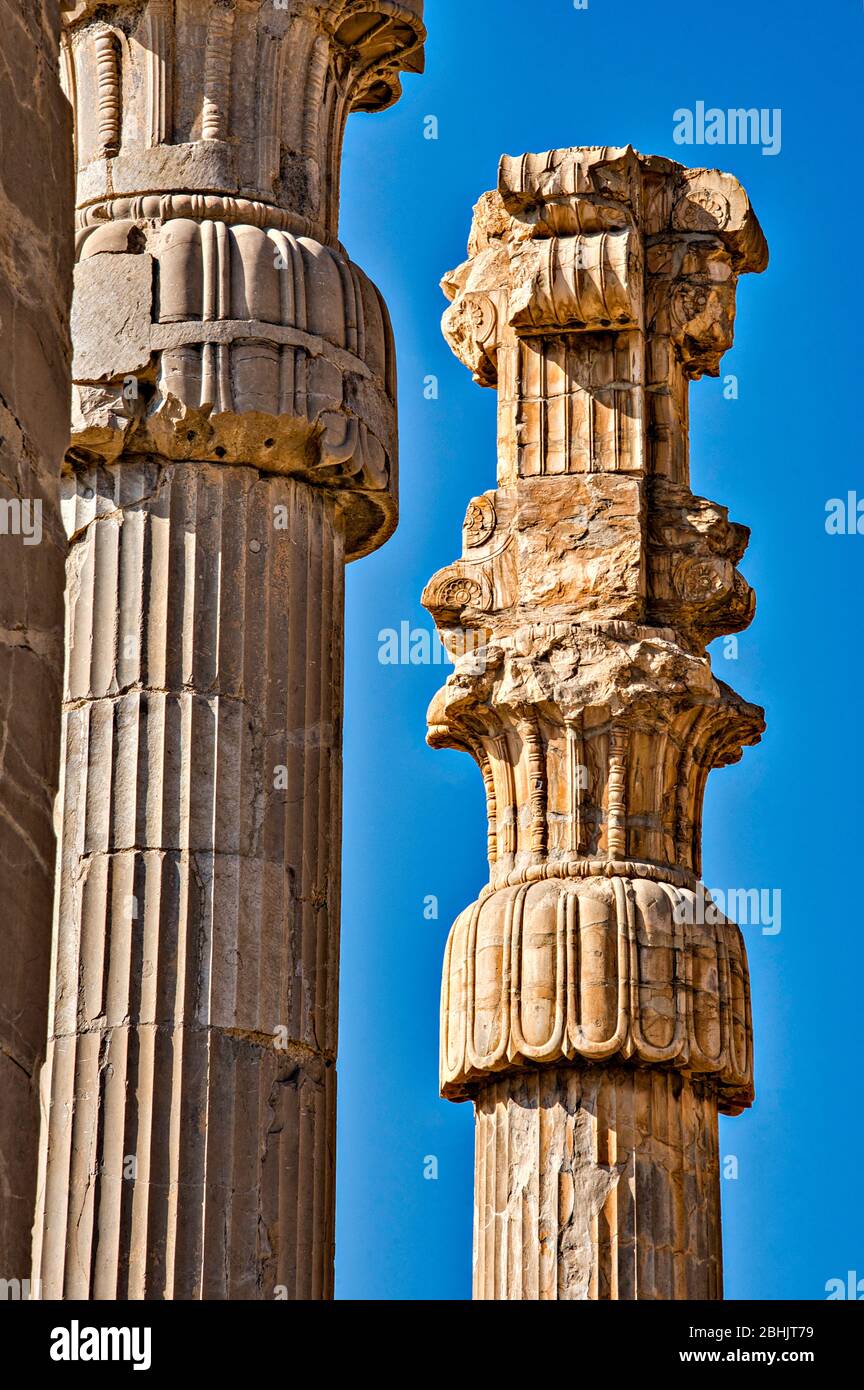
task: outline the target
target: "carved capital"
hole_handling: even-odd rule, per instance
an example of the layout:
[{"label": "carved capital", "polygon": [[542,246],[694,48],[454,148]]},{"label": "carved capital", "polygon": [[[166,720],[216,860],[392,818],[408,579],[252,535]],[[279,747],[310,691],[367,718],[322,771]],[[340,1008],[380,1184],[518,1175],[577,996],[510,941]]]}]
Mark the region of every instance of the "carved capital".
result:
[{"label": "carved capital", "polygon": [[713,1082],[721,1111],[734,1114],[753,1102],[753,1051],[747,964],[740,930],[722,917],[704,891],[615,874],[608,878],[549,878],[493,892],[467,908],[454,923],[446,948],[441,1003],[441,1091],[452,1100],[470,1099],[492,1076],[571,1062],[663,1067]]},{"label": "carved capital", "polygon": [[332,488],[345,521],[349,559],[385,541],[396,519],[395,370],[389,316],[378,292],[348,257],[337,239],[340,160],[345,121],[351,109],[377,110],[397,99],[400,72],[421,70],[423,33],[421,0],[197,0],[95,5],[88,1],[67,14],[64,47],[65,85],[75,113],[79,207],[73,323],[75,395],[72,460],[114,460],[122,454],[160,453],[169,458],[248,465]]},{"label": "carved capital", "polygon": [[[503,638],[487,614],[484,646],[449,644],[455,655],[455,671],[430,704],[428,741],[433,745],[469,750],[485,777],[490,835],[490,883],[499,888],[544,863],[552,873],[580,859],[599,863],[601,873],[620,860],[640,861],[666,873],[700,874],[703,795],[709,770],[740,760],[743,747],[758,741],[765,724],[761,709],[743,700],[712,674],[708,658],[683,651],[671,629],[593,623],[532,625]],[[454,585],[451,601],[478,603],[481,590],[468,590],[465,574],[444,570],[429,587]]]},{"label": "carved capital", "polygon": [[689,488],[687,395],[691,378],[714,372],[732,340],[737,276],[766,265],[765,241],[745,194],[732,176],[644,156],[627,147],[559,150],[501,160],[498,187],[476,205],[467,261],[445,277],[444,336],[479,384],[498,388],[498,487],[468,504],[460,559],[434,576],[422,595],[456,667],[428,711],[429,743],[469,751],[482,773],[487,802],[489,886],[452,928],[441,1011],[443,1093],[462,1099],[498,1072],[584,1060],[662,1066],[708,1077],[721,1105],[735,1110],[753,1099],[744,944],[732,923],[680,928],[673,911],[701,901],[701,819],[707,776],[761,737],[763,714],[714,677],[705,647],[714,637],[746,628],[754,613],[755,595],[737,569],[750,533]]},{"label": "carved capital", "polygon": [[81,201],[161,188],[238,193],[254,190],[335,233],[338,210],[338,172],[345,121],[350,110],[379,111],[399,99],[401,73],[423,71],[423,0],[181,0],[122,0],[112,5],[83,0],[65,11],[64,57],[67,87],[75,112]]},{"label": "carved capital", "polygon": [[[559,150],[500,161],[498,191],[485,195],[476,206],[469,245],[471,260],[444,278],[442,286],[455,305],[445,316],[444,333],[457,355],[478,375],[478,347],[491,361],[511,329],[523,336],[639,328],[647,338],[662,334],[672,339],[687,377],[717,371],[720,356],[731,345],[737,275],[767,265],[767,251],[760,227],[741,186],[732,176],[716,171],[688,170],[670,160],[641,156],[627,146],[623,149]],[[478,323],[476,304],[484,297],[497,305],[497,324]],[[481,373],[481,384],[496,384],[493,372]]]}]

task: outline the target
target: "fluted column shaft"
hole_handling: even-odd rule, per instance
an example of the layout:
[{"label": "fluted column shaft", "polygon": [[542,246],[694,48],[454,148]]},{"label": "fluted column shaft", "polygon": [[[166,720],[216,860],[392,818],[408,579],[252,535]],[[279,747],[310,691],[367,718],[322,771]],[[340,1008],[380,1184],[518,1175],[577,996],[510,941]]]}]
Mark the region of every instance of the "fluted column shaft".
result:
[{"label": "fluted column shaft", "polygon": [[64,708],[62,788],[64,807],[58,895],[58,927],[45,1099],[50,1112],[35,1259],[45,1298],[194,1298],[271,1296],[281,1285],[290,1297],[326,1297],[331,1281],[338,931],[343,591],[343,540],[330,497],[299,482],[206,465],[175,465],[156,460],[77,472],[65,499],[73,541],[68,564],[68,665]]},{"label": "fluted column shaft", "polygon": [[343,126],[351,110],[379,110],[398,98],[400,71],[422,69],[422,0],[356,7],[351,1],[153,0],[108,9],[83,0],[69,17],[64,48],[66,83],[75,110],[79,203],[73,330],[73,438],[66,465],[67,657],[53,979],[34,1251],[43,1297],[186,1299],[329,1298],[333,1283],[344,564],[382,545],[397,523],[396,383],[392,335],[382,298],[337,241]]},{"label": "fluted column shaft", "polygon": [[567,1067],[527,1073],[488,1084],[476,1095],[474,1298],[495,1300],[616,1299],[716,1299],[722,1295],[717,1107],[710,1089],[669,1072],[595,1067]]}]

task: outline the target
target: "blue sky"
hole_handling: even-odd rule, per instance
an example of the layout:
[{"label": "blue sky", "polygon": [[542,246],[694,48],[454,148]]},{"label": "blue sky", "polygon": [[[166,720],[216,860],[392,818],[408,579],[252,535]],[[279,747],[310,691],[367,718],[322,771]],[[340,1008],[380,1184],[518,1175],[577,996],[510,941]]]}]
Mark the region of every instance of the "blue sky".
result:
[{"label": "blue sky", "polygon": [[[738,1178],[724,1180],[726,1298],[824,1299],[826,1280],[864,1271],[859,1062],[862,914],[857,897],[860,835],[862,638],[861,609],[864,536],[826,534],[826,501],[864,488],[859,418],[860,81],[864,11],[861,1],[729,0],[721,6],[598,0],[577,11],[570,0],[427,0],[427,73],[405,81],[403,101],[383,115],[351,117],[345,151],[341,239],[390,304],[398,350],[401,448],[401,523],[387,547],[348,570],[337,1253],[337,1298],[454,1299],[470,1297],[473,1122],[471,1107],[441,1101],[437,1089],[438,999],[443,948],[451,922],[485,882],[485,813],[481,776],[468,756],[425,747],[425,710],[447,667],[380,664],[378,634],[384,628],[432,628],[418,598],[432,572],[458,557],[465,504],[495,481],[495,394],[476,387],[440,337],[441,275],[464,259],[473,202],[495,183],[499,156],[568,145],[619,144],[733,172],[751,195],[772,251],[769,269],[739,282],[736,342],[722,368],[738,377],[738,400],[724,400],[722,381],[705,380],[691,387],[692,487],[753,529],[743,571],[758,593],[758,612],[733,661],[715,651],[715,670],[747,698],[767,707],[768,733],[738,766],[711,774],[705,810],[704,878],[709,887],[781,890],[783,926],[775,936],[747,927],[756,1036],[757,1103],[744,1117],[721,1121],[721,1153],[737,1158]],[[675,110],[705,106],[781,109],[782,147],[773,157],[752,146],[686,147],[672,142]],[[438,377],[438,400],[423,398],[427,376]],[[424,919],[426,896],[438,898],[438,920]],[[438,119],[438,140],[423,138],[428,115]],[[423,1178],[428,1155],[437,1158],[438,1179]]]}]

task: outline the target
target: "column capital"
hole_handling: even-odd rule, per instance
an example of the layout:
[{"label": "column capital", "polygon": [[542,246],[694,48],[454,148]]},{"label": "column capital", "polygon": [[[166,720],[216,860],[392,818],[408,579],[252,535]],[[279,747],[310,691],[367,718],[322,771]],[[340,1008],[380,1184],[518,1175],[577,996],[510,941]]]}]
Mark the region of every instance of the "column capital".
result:
[{"label": "column capital", "polygon": [[501,160],[497,187],[476,204],[466,262],[444,277],[444,336],[479,384],[498,389],[498,486],[471,500],[463,525],[461,558],[432,577],[422,597],[454,659],[454,671],[428,709],[428,742],[469,751],[484,777],[488,818],[489,884],[452,928],[444,969],[441,1072],[443,1093],[457,1100],[477,1095],[490,1078],[535,1067],[604,1063],[667,1067],[707,1082],[720,1108],[735,1112],[753,1099],[746,956],[738,927],[714,911],[700,882],[702,804],[709,771],[737,760],[764,730],[764,715],[715,676],[706,648],[711,639],[745,629],[755,613],[755,596],[738,569],[750,535],[723,507],[693,494],[688,481],[689,382],[716,373],[733,334],[737,277],[767,264],[766,242],[746,195],[734,176],[639,154],[628,147],[557,150]]},{"label": "column capital", "polygon": [[501,160],[497,190],[483,195],[475,208],[467,261],[443,278],[442,287],[452,304],[443,317],[444,336],[479,384],[498,389],[498,490],[471,502],[460,561],[434,578],[426,592],[427,605],[441,624],[509,632],[530,622],[619,621],[675,628],[685,649],[700,652],[713,637],[746,628],[756,608],[753,593],[737,569],[750,532],[729,519],[726,509],[689,490],[688,384],[705,373],[717,376],[722,353],[732,344],[737,276],[765,268],[766,242],[745,192],[733,176],[714,170],[690,170],[666,158],[642,156],[629,147],[557,150]]},{"label": "column capital", "polygon": [[718,374],[720,357],[731,346],[737,275],[766,268],[768,254],[764,236],[743,188],[733,176],[716,170],[688,169],[666,158],[642,156],[630,147],[553,150],[542,155],[503,156],[496,190],[484,195],[475,206],[469,243],[469,260],[443,278],[442,287],[453,304],[443,318],[444,334],[456,356],[471,369],[480,385],[497,385],[497,350],[512,335],[535,338],[557,334],[638,328],[650,336],[669,335],[689,378]]},{"label": "column capital", "polygon": [[338,241],[340,163],[345,123],[351,110],[378,111],[398,99],[400,72],[422,70],[424,32],[421,0],[156,0],[105,7],[86,0],[67,14],[62,69],[75,116],[78,187],[76,290],[73,311],[75,397],[72,462],[112,461],[124,454],[158,454],[172,459],[244,464],[330,488],[344,517],[349,559],[373,550],[393,531],[397,515],[395,369],[391,328],[383,299]]}]

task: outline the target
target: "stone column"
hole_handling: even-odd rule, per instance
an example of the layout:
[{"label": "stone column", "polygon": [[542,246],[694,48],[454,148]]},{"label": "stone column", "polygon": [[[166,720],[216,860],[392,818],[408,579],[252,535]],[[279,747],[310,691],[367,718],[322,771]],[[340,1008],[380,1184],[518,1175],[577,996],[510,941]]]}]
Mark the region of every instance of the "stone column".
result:
[{"label": "stone column", "polygon": [[325,1298],[332,1294],[339,910],[343,597],[343,564],[382,545],[396,524],[396,428],[394,346],[383,300],[337,241],[339,164],[348,112],[380,110],[399,96],[399,71],[422,68],[421,0],[149,1],[144,4],[80,5],[65,31],[64,58],[76,116],[79,214],[73,327],[76,405],[64,500],[70,545],[57,913],[34,1264],[46,1298],[191,1299]]},{"label": "stone column", "polygon": [[479,383],[499,392],[498,488],[470,502],[460,560],[432,578],[423,596],[456,666],[429,710],[429,742],[470,752],[485,778],[489,824],[489,884],[452,927],[443,968],[441,1074],[443,1095],[476,1103],[475,1294],[477,1298],[722,1298],[717,1117],[752,1103],[752,1047],[746,955],[738,927],[720,916],[700,883],[701,808],[707,774],[759,739],[764,717],[713,675],[705,645],[750,623],[755,597],[737,569],[750,533],[689,489],[688,382],[717,370],[732,337],[737,276],[767,264],[765,241],[742,188],[731,176],[639,155],[628,147],[573,149],[502,160],[498,187],[476,206],[467,262],[446,277],[445,337]]},{"label": "stone column", "polygon": [[39,1135],[38,1070],[44,1051],[48,995],[55,844],[52,816],[56,791],[63,660],[63,569],[66,544],[59,511],[58,480],[69,433],[70,350],[68,320],[72,281],[73,184],[70,117],[58,75],[59,7],[55,0],[25,5],[0,0],[0,298],[0,762],[0,882],[3,900],[0,981],[0,1281],[26,1297]]}]

